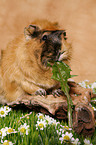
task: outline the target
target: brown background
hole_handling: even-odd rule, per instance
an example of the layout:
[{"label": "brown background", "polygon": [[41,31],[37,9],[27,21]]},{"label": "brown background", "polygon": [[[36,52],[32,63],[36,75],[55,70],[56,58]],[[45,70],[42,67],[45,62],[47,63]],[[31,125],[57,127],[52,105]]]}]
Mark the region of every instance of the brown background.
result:
[{"label": "brown background", "polygon": [[35,19],[39,18],[39,19],[43,18],[47,18],[49,20],[54,21],[58,21],[62,28],[67,30],[68,41],[72,43],[73,49],[73,54],[71,64],[72,74],[76,74],[79,75],[73,79],[78,82],[87,79],[91,81],[92,82],[96,80],[96,0],[0,0],[0,49],[5,49],[8,42],[14,38],[16,36],[23,32],[24,27],[29,23]]}]

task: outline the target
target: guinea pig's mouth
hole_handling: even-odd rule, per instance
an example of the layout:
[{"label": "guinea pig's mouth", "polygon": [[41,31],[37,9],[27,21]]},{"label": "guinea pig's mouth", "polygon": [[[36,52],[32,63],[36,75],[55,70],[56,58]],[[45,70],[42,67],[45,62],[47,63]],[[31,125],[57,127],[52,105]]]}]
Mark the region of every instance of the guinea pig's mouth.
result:
[{"label": "guinea pig's mouth", "polygon": [[47,68],[47,64],[50,63],[51,65],[55,64],[53,63],[57,61],[57,59],[49,58],[44,58],[46,59],[42,59],[42,64],[46,66]]},{"label": "guinea pig's mouth", "polygon": [[58,61],[61,61],[65,59],[64,55],[65,51],[61,52],[60,51]]},{"label": "guinea pig's mouth", "polygon": [[52,65],[55,63],[53,62],[60,61],[64,60],[64,51],[62,52],[58,52],[58,54],[56,55],[52,55],[45,57],[42,58],[42,64],[46,66],[47,68],[47,64],[50,63]]}]

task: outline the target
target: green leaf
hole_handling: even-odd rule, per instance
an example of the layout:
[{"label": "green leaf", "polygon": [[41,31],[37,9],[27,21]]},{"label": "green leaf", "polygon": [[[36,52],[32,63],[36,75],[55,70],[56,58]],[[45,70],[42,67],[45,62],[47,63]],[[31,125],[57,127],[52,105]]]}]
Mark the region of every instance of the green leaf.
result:
[{"label": "green leaf", "polygon": [[64,92],[67,97],[68,111],[68,121],[69,127],[72,127],[72,109],[73,103],[69,94],[69,89],[70,89],[68,85],[68,83],[67,83],[69,78],[73,77],[74,76],[70,74],[71,69],[70,68],[68,65],[63,62],[57,61],[57,63],[56,61],[52,67],[53,70],[52,71],[53,74],[52,79],[54,79],[60,82],[61,86],[61,90]]},{"label": "green leaf", "polygon": [[53,70],[52,71],[53,74],[52,79],[54,79],[60,82],[61,86],[61,90],[64,91],[65,95],[66,93],[66,88],[69,93],[69,87],[67,83],[67,80],[72,77],[70,74],[71,69],[70,68],[68,65],[63,62],[59,62],[59,60],[57,63],[56,61],[52,67]]},{"label": "green leaf", "polygon": [[79,75],[71,75],[71,78],[77,76]]},{"label": "green leaf", "polygon": [[47,62],[47,67],[51,67],[53,66],[49,63],[51,62]]}]

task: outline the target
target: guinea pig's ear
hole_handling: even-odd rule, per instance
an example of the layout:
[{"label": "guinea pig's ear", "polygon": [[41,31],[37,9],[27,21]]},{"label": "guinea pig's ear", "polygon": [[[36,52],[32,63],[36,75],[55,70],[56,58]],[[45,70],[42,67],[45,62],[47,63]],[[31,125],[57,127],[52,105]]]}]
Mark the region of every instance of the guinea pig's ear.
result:
[{"label": "guinea pig's ear", "polygon": [[39,27],[35,25],[29,25],[29,26],[24,28],[24,35],[26,39],[27,40],[29,40],[33,38],[31,37],[35,34],[33,33],[39,30]]}]

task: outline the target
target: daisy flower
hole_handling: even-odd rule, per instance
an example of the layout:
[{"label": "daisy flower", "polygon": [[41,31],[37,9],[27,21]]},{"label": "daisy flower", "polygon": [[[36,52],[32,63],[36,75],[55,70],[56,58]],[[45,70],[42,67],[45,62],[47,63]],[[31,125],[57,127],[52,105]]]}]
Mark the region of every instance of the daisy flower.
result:
[{"label": "daisy flower", "polygon": [[86,83],[83,81],[79,83],[80,86],[84,88],[86,88]]},{"label": "daisy flower", "polygon": [[40,119],[44,120],[44,115],[41,113],[39,113],[37,114],[38,120],[42,120]]},{"label": "daisy flower", "polygon": [[91,108],[95,111],[96,111],[96,107],[91,106],[93,107]]},{"label": "daisy flower", "polygon": [[4,108],[8,114],[11,110],[12,109],[7,106],[4,106]]},{"label": "daisy flower", "polygon": [[53,118],[48,115],[45,115],[45,119],[49,125],[50,124],[53,123]]},{"label": "daisy flower", "polygon": [[92,90],[93,89],[95,88],[96,90],[96,82],[94,82],[91,86]]},{"label": "daisy flower", "polygon": [[40,130],[42,130],[46,127],[46,123],[47,124],[45,120],[40,120],[42,121],[37,121],[36,128],[36,129],[40,128]]},{"label": "daisy flower", "polygon": [[8,128],[7,128],[6,132],[7,130],[7,134],[16,133],[18,132],[14,130],[16,129],[14,129],[10,127]]},{"label": "daisy flower", "polygon": [[82,143],[80,143],[78,138],[77,138],[73,140],[72,143],[74,145],[80,145]]},{"label": "daisy flower", "polygon": [[90,88],[89,85],[89,80],[84,80],[86,81],[83,81],[79,83],[78,83],[81,87],[86,88]]},{"label": "daisy flower", "polygon": [[52,120],[51,124],[56,126],[61,123],[59,122],[57,122],[53,117]]},{"label": "daisy flower", "polygon": [[69,128],[67,125],[65,126],[60,125],[63,129],[67,131],[71,131],[72,129],[73,128]]},{"label": "daisy flower", "polygon": [[51,124],[57,126],[57,124],[60,124],[60,122],[58,122],[53,118],[48,115],[45,115],[45,119],[48,124],[50,125]]},{"label": "daisy flower", "polygon": [[18,129],[20,133],[20,135],[24,135],[24,134],[28,135],[29,129],[29,124],[28,126],[25,122],[23,126],[22,124]]},{"label": "daisy flower", "polygon": [[91,89],[92,89],[94,94],[96,94],[96,82],[95,82],[91,85]]},{"label": "daisy flower", "polygon": [[64,134],[65,131],[69,132],[70,131],[73,129],[68,127],[69,126],[64,126],[60,125],[57,131],[58,134],[60,135]]},{"label": "daisy flower", "polygon": [[9,114],[6,112],[6,108],[1,107],[0,110],[0,117],[4,117]]},{"label": "daisy flower", "polygon": [[86,139],[84,139],[84,145],[92,145],[94,144],[90,143],[90,140]]},{"label": "daisy flower", "polygon": [[13,145],[13,143],[11,142],[12,141],[6,140],[3,142],[4,143],[0,145]]},{"label": "daisy flower", "polygon": [[3,136],[4,138],[7,134],[7,131],[8,127],[4,127],[6,128],[2,128],[0,131],[0,136],[3,140]]},{"label": "daisy flower", "polygon": [[71,141],[73,134],[71,133],[66,132],[66,133],[61,135],[63,136],[58,139],[62,142],[61,143],[62,145],[63,141],[66,142],[71,142]]}]

